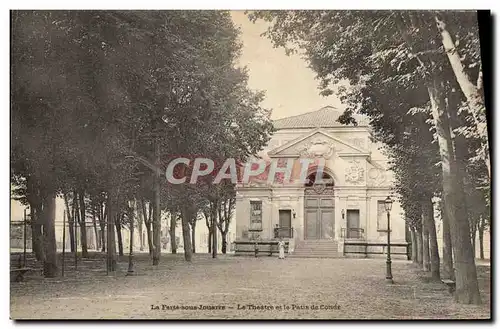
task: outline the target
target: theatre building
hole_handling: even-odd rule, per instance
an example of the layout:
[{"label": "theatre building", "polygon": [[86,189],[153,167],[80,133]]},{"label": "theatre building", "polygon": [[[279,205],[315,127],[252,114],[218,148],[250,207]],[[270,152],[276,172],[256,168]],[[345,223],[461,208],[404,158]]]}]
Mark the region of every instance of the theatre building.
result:
[{"label": "theatre building", "polygon": [[[385,255],[387,243],[387,213],[384,203],[389,195],[393,201],[390,212],[391,250],[395,258],[406,258],[407,248],[404,215],[399,203],[391,190],[393,177],[386,158],[379,149],[380,145],[370,140],[370,129],[365,120],[359,120],[357,125],[343,125],[336,121],[343,112],[331,107],[326,107],[313,112],[274,121],[276,130],[264,151],[259,155],[269,163],[263,174],[237,186],[235,219],[236,223],[235,242],[236,254],[254,255],[256,248],[259,255],[269,254],[270,248],[274,251],[278,239],[285,239],[289,256],[302,257],[376,257]],[[266,175],[273,160],[284,164],[291,159],[295,162],[292,176],[297,177],[301,159],[311,158],[315,162],[308,166],[305,180],[286,180],[275,179],[270,182]],[[318,163],[324,164],[320,170]],[[319,174],[323,179],[319,183]]]}]

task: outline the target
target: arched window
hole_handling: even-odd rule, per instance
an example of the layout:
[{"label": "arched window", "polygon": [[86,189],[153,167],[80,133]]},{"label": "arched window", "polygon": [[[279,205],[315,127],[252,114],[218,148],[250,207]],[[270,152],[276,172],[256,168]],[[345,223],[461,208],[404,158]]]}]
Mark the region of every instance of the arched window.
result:
[{"label": "arched window", "polygon": [[[313,172],[307,177],[305,185],[306,187],[310,187],[313,186],[316,180],[316,176],[317,172]],[[325,184],[326,182],[326,186],[334,186],[333,179],[329,174],[324,172],[322,178],[324,179],[322,180]]]}]

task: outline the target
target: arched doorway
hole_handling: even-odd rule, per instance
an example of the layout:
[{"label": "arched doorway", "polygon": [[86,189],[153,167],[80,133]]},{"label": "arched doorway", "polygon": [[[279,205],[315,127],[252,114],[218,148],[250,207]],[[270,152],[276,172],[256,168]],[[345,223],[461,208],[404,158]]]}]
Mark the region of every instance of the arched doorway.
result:
[{"label": "arched doorway", "polygon": [[335,239],[334,196],[334,189],[333,191],[334,182],[332,176],[326,172],[323,172],[321,181],[317,179],[318,172],[313,172],[308,175],[305,185],[304,208],[304,239],[310,240],[329,239]]}]

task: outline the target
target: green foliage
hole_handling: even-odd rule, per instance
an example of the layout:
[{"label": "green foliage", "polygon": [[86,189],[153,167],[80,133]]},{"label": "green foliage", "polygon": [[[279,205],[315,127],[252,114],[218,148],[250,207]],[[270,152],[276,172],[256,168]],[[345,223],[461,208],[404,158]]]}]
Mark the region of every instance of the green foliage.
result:
[{"label": "green foliage", "polygon": [[[47,191],[68,192],[76,189],[90,196],[94,205],[107,200],[106,195],[112,188],[118,192],[117,204],[122,205],[136,197],[152,201],[152,171],[134,159],[139,157],[164,168],[171,156],[187,154],[197,155],[205,154],[214,159],[229,157],[244,158],[259,151],[268,141],[272,127],[269,117],[270,112],[259,105],[264,95],[247,88],[248,77],[244,69],[235,68],[235,64],[241,48],[238,38],[238,30],[234,27],[228,12],[212,11],[17,11],[12,13],[12,116],[11,181],[18,196],[37,193],[27,191],[25,180],[29,178],[36,190],[42,188]],[[195,206],[197,197],[203,189],[199,186],[183,186],[179,192],[163,181],[163,208],[174,209],[188,200]],[[160,148],[159,164],[154,154],[155,144]]]}]

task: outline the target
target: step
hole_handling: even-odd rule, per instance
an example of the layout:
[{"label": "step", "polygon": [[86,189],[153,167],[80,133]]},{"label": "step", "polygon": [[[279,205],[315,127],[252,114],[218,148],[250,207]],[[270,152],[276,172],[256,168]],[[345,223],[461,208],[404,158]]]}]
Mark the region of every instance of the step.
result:
[{"label": "step", "polygon": [[338,248],[295,248],[295,250],[338,250]]},{"label": "step", "polygon": [[343,258],[343,256],[339,254],[333,255],[313,255],[315,254],[301,255],[291,254],[286,257],[291,258]]},{"label": "step", "polygon": [[312,248],[325,249],[338,249],[338,246],[312,246],[308,245],[306,246],[298,246],[295,248],[308,249]]},{"label": "step", "polygon": [[336,254],[340,252],[336,251],[305,251],[295,250],[295,251],[291,253],[296,254]]},{"label": "step", "polygon": [[339,247],[335,244],[315,244],[317,245],[311,244],[301,244],[303,245],[299,245],[296,247],[313,248],[337,248]]},{"label": "step", "polygon": [[319,246],[326,246],[337,245],[337,242],[302,242],[298,244],[302,245]]},{"label": "step", "polygon": [[336,254],[339,252],[333,251],[301,251],[295,251],[292,253],[297,254]]},{"label": "step", "polygon": [[339,253],[339,249],[338,242],[334,240],[303,240],[298,243],[293,253],[292,253],[287,257],[298,258],[343,258],[342,253]]},{"label": "step", "polygon": [[295,248],[295,250],[338,250],[338,248],[334,247],[297,247],[299,248]]},{"label": "step", "polygon": [[299,251],[308,252],[317,252],[315,251],[322,252],[336,252],[340,251],[337,249],[317,249],[301,248],[297,248],[296,247],[295,252]]},{"label": "step", "polygon": [[339,246],[336,244],[298,244],[298,246],[305,246],[318,247],[322,247],[327,246],[325,247],[334,246]]},{"label": "step", "polygon": [[339,247],[335,244],[319,244],[315,245],[311,244],[301,244],[303,245],[299,245],[296,247],[313,248],[337,248]]},{"label": "step", "polygon": [[334,252],[294,252],[290,254],[301,255],[312,255],[316,254],[321,255],[333,255],[340,254],[342,253]]}]

